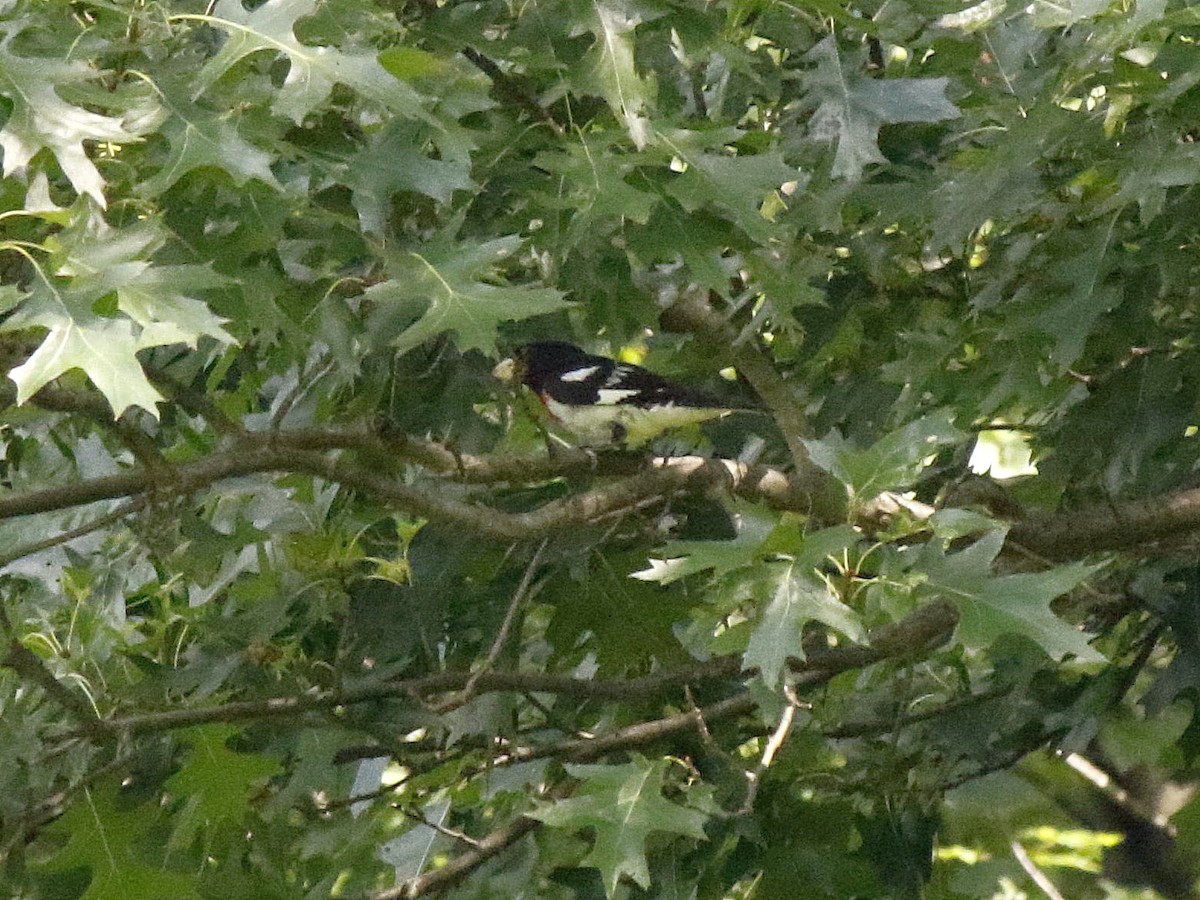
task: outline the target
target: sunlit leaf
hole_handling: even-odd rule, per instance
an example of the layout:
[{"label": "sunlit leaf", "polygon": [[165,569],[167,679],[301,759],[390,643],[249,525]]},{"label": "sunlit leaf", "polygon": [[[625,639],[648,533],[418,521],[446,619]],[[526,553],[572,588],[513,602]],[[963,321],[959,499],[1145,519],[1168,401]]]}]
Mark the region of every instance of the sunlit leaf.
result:
[{"label": "sunlit leaf", "polygon": [[957,637],[970,647],[985,647],[1004,634],[1013,633],[1025,635],[1056,660],[1071,656],[1078,662],[1092,663],[1104,661],[1104,656],[1090,644],[1087,635],[1054,614],[1050,607],[1050,601],[1073,589],[1096,571],[1097,567],[1078,564],[1058,566],[1044,572],[994,576],[991,567],[1004,542],[1005,531],[1000,528],[980,538],[967,548],[956,553],[944,554],[937,545],[931,544],[924,549],[922,571],[927,580],[926,589],[955,603],[961,611]]},{"label": "sunlit leaf", "polygon": [[551,827],[572,830],[589,829],[594,836],[591,850],[582,863],[600,869],[608,896],[613,896],[623,876],[627,876],[644,888],[651,886],[645,844],[652,833],[664,833],[699,839],[704,838],[705,813],[670,801],[663,796],[664,779],[670,764],[665,760],[652,761],[634,753],[629,763],[618,765],[568,765],[567,770],[574,777],[582,780],[581,786],[571,797],[538,807],[531,815]]},{"label": "sunlit leaf", "polygon": [[57,92],[57,86],[79,82],[96,75],[85,64],[47,58],[26,56],[13,52],[11,34],[0,41],[0,94],[11,102],[12,108],[0,133],[0,147],[3,151],[3,171],[5,176],[24,172],[32,159],[42,148],[50,151],[77,192],[90,196],[101,207],[105,206],[104,180],[85,149],[84,141],[130,141],[136,137],[119,118],[102,115],[64,101]]}]

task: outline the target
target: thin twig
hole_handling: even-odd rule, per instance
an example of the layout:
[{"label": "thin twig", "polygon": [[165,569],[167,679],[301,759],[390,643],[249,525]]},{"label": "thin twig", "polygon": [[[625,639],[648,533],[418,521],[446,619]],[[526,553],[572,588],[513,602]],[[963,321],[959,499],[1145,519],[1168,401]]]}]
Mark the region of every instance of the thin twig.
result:
[{"label": "thin twig", "polygon": [[402,805],[397,805],[398,811],[405,816],[438,833],[476,849],[481,848],[481,842],[460,831],[431,821],[421,813]]},{"label": "thin twig", "polygon": [[977,693],[970,694],[918,712],[880,719],[845,723],[839,726],[825,730],[821,733],[829,739],[842,739],[891,733],[912,725],[935,719],[964,708],[1007,696],[1012,693],[1012,685],[999,685]]},{"label": "thin twig", "polygon": [[498,93],[528,112],[534,119],[548,126],[556,136],[564,136],[565,130],[541,104],[513,78],[503,71],[493,60],[468,45],[461,51],[468,60],[491,79]]},{"label": "thin twig", "polygon": [[276,409],[271,418],[271,428],[279,431],[288,414],[297,402],[322,378],[335,368],[337,360],[331,355],[326,355],[311,374],[306,372],[302,369],[297,375],[297,383],[279,401]]},{"label": "thin twig", "polygon": [[114,510],[80,526],[50,537],[24,545],[8,553],[0,554],[0,569],[20,559],[69,542],[119,521],[149,505],[150,497],[142,496],[126,502]]},{"label": "thin twig", "polygon": [[703,711],[696,702],[689,685],[685,684],[683,687],[685,698],[689,709],[696,719],[697,730],[703,742],[710,748],[718,746],[713,738],[711,733],[704,718]]},{"label": "thin twig", "polygon": [[1010,844],[1011,851],[1018,862],[1034,882],[1050,900],[1064,900],[1063,896],[1048,877],[1034,862],[1020,842],[1014,839]]},{"label": "thin twig", "polygon": [[[477,841],[477,846],[448,861],[444,866],[410,879],[395,887],[369,895],[370,900],[406,900],[445,890],[457,883],[489,859],[516,843],[541,825],[539,821],[526,816],[520,816],[497,828]],[[566,796],[572,789],[570,785],[560,784],[544,790],[541,795],[541,799],[552,800]]]},{"label": "thin twig", "polygon": [[458,695],[446,701],[437,708],[438,712],[443,713],[457,709],[466,704],[474,695],[480,678],[492,668],[503,649],[518,611],[530,595],[530,587],[542,555],[550,538],[544,538],[531,558],[519,584],[511,600],[500,628],[482,665],[471,675],[463,689]]},{"label": "thin twig", "polygon": [[735,815],[747,815],[752,812],[762,777],[771,764],[781,748],[793,724],[796,710],[799,706],[799,701],[789,687],[787,691],[788,701],[774,730],[768,740],[758,763],[754,769],[746,772],[747,791],[741,807]]}]

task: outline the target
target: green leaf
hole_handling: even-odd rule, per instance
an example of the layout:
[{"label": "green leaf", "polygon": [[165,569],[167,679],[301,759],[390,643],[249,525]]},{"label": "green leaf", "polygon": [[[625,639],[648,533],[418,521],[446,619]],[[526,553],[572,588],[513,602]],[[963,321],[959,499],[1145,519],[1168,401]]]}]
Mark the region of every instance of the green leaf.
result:
[{"label": "green leaf", "polygon": [[12,109],[0,134],[0,147],[3,151],[3,172],[5,176],[23,173],[34,156],[44,148],[50,151],[77,192],[88,195],[101,207],[105,207],[104,180],[86,152],[84,141],[104,141],[127,142],[137,138],[120,119],[104,116],[70,104],[60,98],[57,90],[60,86],[78,83],[94,77],[95,73],[82,63],[17,55],[11,51],[12,34],[0,41],[0,94],[10,99]]},{"label": "green leaf", "polygon": [[653,110],[655,90],[653,78],[640,75],[636,69],[634,33],[642,18],[627,8],[620,8],[594,0],[588,6],[585,28],[595,34],[595,42],[580,63],[576,82],[583,91],[597,87],[614,113],[623,124],[635,146],[640,150],[652,140],[652,128],[649,115]]},{"label": "green leaf", "polygon": [[713,570],[714,576],[719,577],[757,560],[762,547],[778,524],[778,517],[746,504],[733,518],[736,535],[731,541],[671,541],[655,552],[660,558],[651,558],[647,569],[632,573],[631,577],[645,581],[651,581],[666,585],[699,572]]},{"label": "green leaf", "polygon": [[553,199],[548,199],[552,208],[570,211],[570,229],[567,240],[567,247],[590,241],[596,234],[618,227],[625,221],[646,224],[655,205],[662,201],[654,193],[631,184],[640,165],[646,162],[642,154],[622,152],[588,134],[581,134],[578,140],[540,153],[534,162],[537,166],[560,177]]},{"label": "green leaf", "polygon": [[[718,145],[717,153],[709,149],[714,136],[700,132],[678,131],[663,135],[663,140],[685,167],[667,183],[668,192],[690,213],[709,205],[724,213],[753,240],[767,242],[779,230],[763,213],[763,204],[769,197],[776,196],[783,184],[807,181],[795,167],[787,165],[778,150],[755,155],[734,155]],[[736,140],[739,133],[732,134],[722,131],[717,136]]]},{"label": "green leaf", "polygon": [[650,664],[661,667],[684,663],[689,658],[673,632],[677,625],[688,620],[694,601],[686,592],[666,590],[658,586],[630,580],[625,574],[629,560],[610,554],[602,559],[598,558],[585,570],[565,574],[549,582],[541,595],[542,601],[553,606],[553,616],[546,629],[545,638],[561,658],[574,658],[581,646],[587,646],[596,662],[596,677],[608,677],[640,669]]},{"label": "green leaf", "polygon": [[379,235],[384,233],[392,195],[399,191],[411,191],[423,194],[443,203],[449,203],[455,190],[466,190],[476,187],[470,176],[469,160],[449,160],[432,158],[423,146],[427,126],[409,122],[391,122],[372,133],[365,148],[347,161],[344,181],[352,187],[352,201],[358,213],[364,233]]},{"label": "green leaf", "polygon": [[208,166],[224,172],[239,186],[251,179],[257,179],[276,188],[281,188],[271,169],[272,155],[248,142],[238,133],[235,112],[217,113],[201,107],[173,91],[166,91],[170,114],[158,133],[167,143],[168,151],[157,172],[139,185],[141,196],[152,197],[162,194],[187,173]]},{"label": "green leaf", "polygon": [[263,755],[235,752],[228,749],[228,742],[242,731],[234,725],[214,724],[199,727],[180,733],[178,738],[192,749],[185,763],[166,783],[172,793],[185,799],[185,805],[170,841],[172,847],[181,849],[189,847],[198,831],[206,831],[242,821],[248,813],[250,795],[268,779],[282,770],[278,760]]},{"label": "green leaf", "polygon": [[78,288],[51,283],[37,286],[25,299],[24,304],[0,326],[1,331],[14,331],[32,327],[43,327],[49,332],[38,348],[25,362],[8,373],[18,388],[17,403],[22,404],[52,380],[76,367],[83,370],[109,402],[117,418],[130,406],[139,406],[157,416],[156,405],[163,398],[150,384],[136,358],[136,353],[148,345],[141,342],[131,321],[123,318],[105,318],[91,312],[91,306],[108,291],[98,292],[94,285]]},{"label": "green leaf", "polygon": [[881,438],[870,448],[862,450],[857,449],[835,432],[820,440],[808,440],[804,442],[814,463],[845,484],[853,496],[865,500],[878,495],[881,491],[901,489],[913,483],[939,448],[963,441],[966,435],[953,426],[952,412],[943,410],[923,417]]},{"label": "green leaf", "polygon": [[992,530],[998,526],[994,518],[970,509],[956,508],[943,508],[938,510],[929,518],[928,522],[935,536],[947,541]]},{"label": "green leaf", "polygon": [[836,178],[858,180],[867,165],[888,162],[878,147],[878,131],[883,125],[907,122],[934,122],[957,118],[961,112],[945,98],[946,78],[920,79],[877,79],[865,77],[843,64],[836,39],[832,36],[822,41],[807,54],[806,59],[816,63],[816,70],[806,78],[807,98],[817,106],[808,124],[809,134],[813,140],[837,143],[837,148],[831,174]]},{"label": "green leaf", "polygon": [[1081,249],[1076,256],[1060,258],[1055,275],[1069,288],[1069,292],[1051,300],[1050,306],[1036,321],[1045,333],[1051,335],[1054,342],[1052,358],[1065,369],[1076,362],[1083,351],[1085,341],[1099,317],[1121,304],[1122,294],[1118,287],[1104,282],[1113,264],[1108,257],[1112,242],[1112,230],[1102,229],[1095,232],[1092,244]]},{"label": "green leaf", "polygon": [[367,294],[382,304],[399,304],[415,301],[425,304],[425,311],[393,343],[400,353],[405,353],[427,340],[448,331],[455,331],[457,346],[464,352],[474,349],[492,354],[499,322],[519,320],[568,308],[561,292],[548,288],[502,286],[482,280],[486,276],[498,281],[497,266],[521,249],[522,241],[517,235],[510,235],[479,244],[452,241],[444,236],[404,255],[392,259],[389,280],[369,289]]},{"label": "green leaf", "polygon": [[226,321],[214,315],[203,301],[192,295],[207,290],[229,286],[230,279],[217,273],[208,265],[155,265],[147,261],[169,237],[164,228],[152,219],[121,229],[112,229],[90,222],[62,233],[60,239],[64,255],[59,265],[59,274],[75,276],[75,286],[86,284],[89,279],[100,279],[105,287],[116,292],[117,308],[140,326],[139,343],[145,347],[181,343],[195,348],[199,337],[208,336],[228,344],[236,343],[223,327]]},{"label": "green leaf", "polygon": [[645,890],[651,886],[645,846],[652,833],[667,833],[703,840],[707,814],[672,802],[663,797],[664,776],[670,763],[666,760],[651,761],[633,753],[630,762],[622,765],[566,765],[570,776],[583,780],[579,788],[570,798],[540,806],[528,815],[552,827],[572,830],[593,829],[593,846],[581,864],[599,868],[608,897],[614,895],[622,876],[627,875]]},{"label": "green leaf", "polygon": [[986,28],[1005,12],[1005,0],[983,0],[981,2],[957,12],[944,14],[935,21],[938,27],[950,29],[959,29],[969,34]]},{"label": "green leaf", "polygon": [[809,574],[803,574],[801,567],[794,563],[765,565],[761,583],[772,591],[771,598],[751,636],[743,658],[747,668],[758,668],[765,684],[772,689],[777,685],[789,657],[804,658],[801,640],[804,627],[810,621],[819,621],[857,642],[865,639],[865,630],[858,615],[841,601],[826,583]]},{"label": "green leaf", "polygon": [[[59,271],[65,278],[40,278],[9,318],[0,325],[0,332],[44,327],[49,332],[39,347],[24,363],[8,372],[18,388],[18,403],[23,403],[54,378],[79,367],[105,396],[118,417],[130,406],[140,406],[156,416],[156,404],[162,399],[143,372],[135,354],[146,348],[181,342],[194,347],[199,336],[206,335],[228,343],[234,341],[204,303],[186,292],[221,286],[228,280],[201,266],[155,266],[144,259],[164,237],[156,227],[146,224],[120,230],[109,228],[102,220],[88,221],[62,233]],[[109,307],[107,298],[117,301]]]},{"label": "green leaf", "polygon": [[385,70],[396,78],[405,81],[443,77],[452,74],[453,68],[446,58],[414,47],[402,46],[388,49],[379,54],[378,61]]},{"label": "green leaf", "polygon": [[427,118],[417,92],[406,83],[391,76],[383,67],[374,52],[344,52],[330,46],[307,46],[298,41],[293,31],[296,22],[314,13],[318,5],[316,0],[271,0],[249,11],[237,0],[221,0],[214,7],[212,16],[180,15],[177,19],[200,19],[227,31],[229,37],[221,49],[196,75],[194,96],[199,97],[238,61],[256,52],[285,53],[289,62],[289,72],[272,105],[273,111],[298,123],[326,100],[335,84],[344,84],[395,113],[414,118]]},{"label": "green leaf", "polygon": [[1004,543],[1007,529],[998,529],[980,538],[967,548],[957,553],[946,555],[939,545],[932,543],[923,548],[919,570],[927,579],[924,590],[955,602],[961,616],[956,636],[969,648],[985,648],[1003,634],[1019,634],[1031,639],[1056,661],[1070,656],[1083,663],[1103,662],[1106,658],[1088,643],[1088,639],[1080,630],[1057,617],[1050,608],[1050,601],[1072,590],[1097,571],[1099,567],[1080,564],[1058,566],[1047,571],[994,577],[991,572],[992,565]]},{"label": "green leaf", "polygon": [[43,864],[47,872],[63,872],[82,866],[90,871],[90,881],[80,900],[127,900],[132,897],[159,898],[199,898],[194,877],[153,862],[163,860],[162,821],[167,816],[165,806],[152,802],[137,802],[122,796],[119,786],[114,784],[94,789],[85,789],[77,802],[73,803],[64,815],[49,827],[51,835],[63,835],[66,844]]}]

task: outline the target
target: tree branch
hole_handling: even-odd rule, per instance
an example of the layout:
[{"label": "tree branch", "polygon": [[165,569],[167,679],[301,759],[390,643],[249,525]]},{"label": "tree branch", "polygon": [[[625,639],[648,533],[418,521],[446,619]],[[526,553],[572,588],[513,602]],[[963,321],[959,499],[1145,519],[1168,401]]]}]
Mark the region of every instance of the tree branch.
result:
[{"label": "tree branch", "polygon": [[1031,517],[1014,523],[1009,533],[1009,539],[1046,557],[1057,560],[1078,558],[1089,553],[1129,549],[1175,538],[1181,533],[1200,528],[1200,489],[1190,489],[1144,500],[1100,504],[1075,512]]},{"label": "tree branch", "polygon": [[53,536],[21,546],[7,553],[0,554],[0,569],[20,559],[66,543],[118,522],[148,505],[149,500],[143,497],[128,501],[112,511],[77,527]]},{"label": "tree branch", "polygon": [[[656,696],[666,689],[703,681],[719,680],[744,674],[740,656],[723,656],[698,664],[635,678],[591,681],[569,676],[512,672],[446,672],[410,679],[401,679],[335,691],[268,698],[264,700],[241,701],[197,709],[175,709],[107,719],[104,724],[109,731],[132,736],[215,722],[254,721],[286,717],[348,705],[402,697],[423,698],[464,688],[474,677],[476,693],[508,692],[543,693],[595,700],[622,700]],[[840,672],[869,665],[885,658],[905,659],[919,656],[949,639],[957,623],[957,612],[951,604],[939,601],[920,607],[903,620],[872,632],[870,645],[838,647],[789,664],[797,685],[806,686],[823,683]],[[580,740],[579,746],[596,746],[593,740]],[[83,736],[76,730],[61,736],[68,738]]]},{"label": "tree branch", "polygon": [[503,649],[518,612],[529,596],[533,578],[549,539],[544,538],[530,560],[519,584],[510,602],[501,626],[483,663],[471,676],[460,693],[439,705],[436,711],[443,713],[462,707],[473,697],[480,679],[495,663]]},{"label": "tree branch", "polygon": [[[205,723],[254,721],[288,717],[350,705],[397,698],[421,698],[464,688],[476,673],[466,672],[446,672],[417,678],[395,680],[336,691],[268,698],[264,700],[240,701],[196,709],[175,709],[107,719],[109,730],[131,736],[177,729]],[[553,694],[583,699],[624,700],[654,696],[666,689],[690,682],[720,679],[737,675],[741,668],[739,657],[723,657],[714,661],[637,678],[590,681],[569,676],[508,672],[483,672],[476,680],[475,693],[524,692]],[[68,738],[80,736],[75,730],[63,735]]]},{"label": "tree branch", "polygon": [[8,651],[0,661],[0,666],[8,668],[24,679],[41,687],[46,694],[80,723],[80,733],[102,743],[112,742],[114,733],[84,698],[64,685],[44,663],[41,659],[23,644],[6,609],[0,603],[0,626],[8,640]]},{"label": "tree branch", "polygon": [[[592,458],[581,452],[558,460],[545,457],[463,457],[436,443],[409,437],[384,439],[361,430],[302,431],[247,435],[202,459],[170,466],[136,467],[124,472],[57,487],[0,495],[0,519],[54,511],[105,500],[154,492],[165,496],[189,494],[227,478],[270,472],[302,472],[367,493],[411,514],[464,527],[480,537],[505,542],[542,539],[572,525],[588,525],[650,505],[681,491],[723,488],[744,497],[766,501],[776,508],[816,512],[818,521],[834,521],[821,514],[823,474],[816,480],[722,459],[687,457],[633,460],[628,454],[601,455],[597,474],[630,473],[623,478],[522,513],[508,513],[454,496],[436,485],[407,483],[373,466],[329,455],[331,450],[354,449],[374,458],[397,454],[455,479],[471,482],[522,481],[593,469]],[[1200,528],[1200,488],[1147,500],[1099,505],[1073,513],[1033,517],[1013,523],[1008,537],[1017,544],[1050,559],[1078,558],[1088,553],[1144,547]]]},{"label": "tree branch", "polygon": [[443,489],[406,483],[369,467],[301,448],[322,443],[367,442],[366,435],[332,434],[321,436],[310,433],[290,438],[287,434],[249,436],[203,459],[155,470],[142,467],[69,485],[0,496],[0,519],[53,511],[153,491],[165,496],[187,494],[227,478],[274,471],[307,473],[368,493],[377,500],[391,503],[411,514],[458,525],[483,538],[501,541],[539,539],[552,535],[565,526],[590,524],[646,506],[681,490],[701,490],[720,485],[739,488],[744,493],[768,492],[780,502],[796,493],[793,483],[768,470],[751,468],[728,461],[689,457],[664,460],[625,479],[548,504],[530,512],[511,514],[454,497]]},{"label": "tree branch", "polygon": [[[811,436],[811,428],[800,402],[769,359],[752,344],[742,340],[733,326],[696,290],[683,294],[661,317],[665,327],[688,331],[705,343],[727,355],[737,370],[746,378],[775,419],[787,443],[797,472],[807,484],[830,486],[829,476],[813,464],[802,439]],[[819,511],[826,520],[837,520],[839,516],[831,498],[825,498]],[[841,506],[846,504],[842,497]]]},{"label": "tree branch", "polygon": [[498,94],[526,111],[536,120],[548,126],[556,135],[561,136],[565,133],[563,128],[541,104],[513,78],[503,71],[493,60],[468,45],[461,50],[462,54],[481,71],[491,79]]},{"label": "tree branch", "polygon": [[[877,661],[890,657],[906,659],[927,653],[950,637],[957,622],[957,613],[950,604],[939,602],[917,610],[907,618],[874,633],[871,645],[864,647],[833,648],[819,659],[796,664],[807,686],[821,685],[841,672],[859,667],[865,657]],[[652,743],[675,733],[706,727],[705,723],[739,716],[754,710],[757,702],[748,690],[705,707],[631,726],[599,738],[564,741],[506,761],[518,762],[547,756],[578,761],[593,760],[615,750],[626,750]],[[371,900],[396,900],[420,897],[452,886],[489,859],[539,827],[540,823],[525,816],[520,816],[481,839],[478,846],[452,859],[442,868],[433,870],[386,891],[371,894]]]},{"label": "tree branch", "polygon": [[460,881],[489,859],[511,846],[541,825],[539,821],[525,816],[521,816],[495,829],[477,842],[474,848],[453,858],[443,866],[404,882],[394,888],[370,894],[370,900],[404,900],[408,898],[417,898],[436,891],[443,890]]}]

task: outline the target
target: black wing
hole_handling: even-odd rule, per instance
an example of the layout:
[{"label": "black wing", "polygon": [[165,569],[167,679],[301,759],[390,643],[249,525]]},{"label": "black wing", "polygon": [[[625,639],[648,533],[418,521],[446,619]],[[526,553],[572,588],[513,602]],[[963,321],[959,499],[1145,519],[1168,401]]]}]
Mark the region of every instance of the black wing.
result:
[{"label": "black wing", "polygon": [[561,403],[578,406],[591,405],[633,405],[641,407],[668,405],[708,408],[718,408],[724,405],[714,398],[665,378],[636,365],[616,362],[610,358],[589,354],[574,345],[558,342],[544,342],[527,345],[522,351],[525,382],[535,391]]}]

